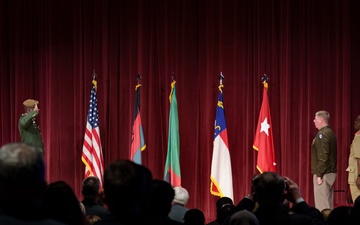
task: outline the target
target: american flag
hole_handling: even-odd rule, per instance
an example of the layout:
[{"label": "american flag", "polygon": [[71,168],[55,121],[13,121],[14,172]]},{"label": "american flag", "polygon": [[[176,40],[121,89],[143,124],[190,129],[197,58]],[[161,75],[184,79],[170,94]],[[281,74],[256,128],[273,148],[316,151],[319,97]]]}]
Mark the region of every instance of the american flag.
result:
[{"label": "american flag", "polygon": [[97,87],[97,83],[94,79],[92,82],[92,88],[90,98],[90,104],[88,113],[85,133],[83,147],[82,157],[82,161],[85,165],[85,178],[90,176],[94,176],[99,178],[100,182],[100,186],[102,187],[103,181],[103,169],[104,167],[102,150],[100,138],[99,122],[98,113],[97,100],[96,91]]}]

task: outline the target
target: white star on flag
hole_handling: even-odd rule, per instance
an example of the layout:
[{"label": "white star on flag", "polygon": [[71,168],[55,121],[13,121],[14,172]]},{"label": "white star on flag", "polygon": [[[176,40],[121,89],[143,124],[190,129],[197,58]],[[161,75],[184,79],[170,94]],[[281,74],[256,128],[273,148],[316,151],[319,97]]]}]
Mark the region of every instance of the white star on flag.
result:
[{"label": "white star on flag", "polygon": [[[274,146],[272,134],[272,124],[269,104],[267,92],[268,85],[267,82],[263,82],[264,86],[263,93],[263,100],[261,106],[258,122],[255,135],[254,141],[253,148],[258,151],[258,155],[256,168],[262,173],[266,171],[271,171],[275,172],[276,168],[274,164],[275,160]],[[266,135],[262,134],[263,131]]]},{"label": "white star on flag", "polygon": [[260,133],[263,132],[265,132],[267,136],[269,136],[268,131],[268,130],[270,127],[270,126],[267,121],[267,117],[266,116],[264,120],[261,124],[261,128]]}]

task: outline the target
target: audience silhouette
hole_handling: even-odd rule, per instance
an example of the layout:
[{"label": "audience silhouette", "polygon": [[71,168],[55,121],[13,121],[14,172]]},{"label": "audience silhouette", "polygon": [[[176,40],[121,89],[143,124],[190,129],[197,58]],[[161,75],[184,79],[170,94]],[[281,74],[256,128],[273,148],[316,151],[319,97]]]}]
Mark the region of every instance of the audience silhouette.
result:
[{"label": "audience silhouette", "polygon": [[[255,206],[255,202],[257,202],[259,206],[254,213],[261,225],[291,225],[295,224],[310,225],[325,225],[326,223],[320,212],[307,204],[302,197],[298,185],[293,181],[286,177],[281,177],[277,174],[273,172],[265,172],[253,178],[252,187],[253,193],[241,200],[237,206],[236,205],[237,210],[246,209],[253,212]],[[285,207],[283,203],[285,199],[289,200],[294,206],[289,210]]]},{"label": "audience silhouette", "polygon": [[94,215],[98,216],[102,218],[108,214],[108,213],[107,209],[105,209],[102,203],[102,201],[99,194],[100,188],[100,179],[94,176],[90,176],[86,178],[85,178],[82,183],[82,191],[83,199],[82,204],[84,205],[85,209],[85,214],[88,215]]},{"label": "audience silhouette", "polygon": [[181,223],[184,223],[184,216],[185,214],[189,209],[185,207],[188,202],[189,197],[189,193],[188,192],[185,188],[178,186],[179,187],[174,187],[175,195],[174,200],[173,198],[171,210],[169,214],[169,216],[171,219]]},{"label": "audience silhouette", "polygon": [[64,181],[55,181],[57,182],[50,183],[47,188],[45,192],[44,197],[43,212],[48,216],[53,219],[63,222],[70,225],[87,225],[89,224],[84,215],[81,209],[80,204],[78,200],[71,187]]},{"label": "audience silhouette", "polygon": [[195,209],[190,209],[185,213],[184,218],[184,224],[187,225],[204,225],[205,223],[205,217],[202,211],[198,209],[194,208]]},{"label": "audience silhouette", "polygon": [[45,173],[45,168],[42,153],[33,146],[23,143],[10,143],[1,147],[0,152],[0,224],[12,224],[16,225],[27,224],[46,224],[51,225],[62,224],[62,223],[49,219],[44,219],[46,217],[42,211],[43,196],[46,188]]},{"label": "audience silhouette", "polygon": [[[173,187],[165,181],[153,179],[150,170],[144,166],[140,165],[128,160],[115,160],[105,168],[103,198],[99,194],[100,183],[97,177],[89,177],[83,180],[82,189],[83,201],[79,202],[71,187],[64,181],[57,181],[46,185],[45,176],[45,168],[42,154],[34,147],[25,143],[10,143],[1,147],[0,152],[0,224],[9,225],[59,225],[63,224],[74,225],[145,225],[149,224],[164,225],[205,225],[205,214],[199,209],[190,209],[185,208],[189,198],[187,190],[182,187]],[[354,206],[339,206],[326,212],[321,212],[315,208],[308,205],[302,197],[298,185],[288,177],[283,177],[273,172],[265,172],[254,177],[251,183],[251,193],[244,198],[235,206],[230,198],[226,197],[219,198],[216,203],[216,220],[207,225],[336,225],[341,224],[352,225],[359,224],[360,218],[360,196],[354,202]],[[106,203],[107,208],[103,207],[102,200]],[[178,218],[181,222],[176,221],[171,218]],[[180,212],[177,208],[181,208]]]},{"label": "audience silhouette", "polygon": [[152,176],[150,171],[145,167],[128,160],[116,160],[109,165],[105,170],[104,175],[104,194],[105,196],[104,201],[107,206],[110,213],[95,224],[109,224],[113,225],[120,224],[142,224],[146,214],[146,210],[149,209],[150,199],[152,187]]},{"label": "audience silhouette", "polygon": [[151,221],[151,224],[162,224],[177,225],[181,225],[183,224],[173,220],[168,216],[171,209],[173,198],[174,200],[174,190],[171,185],[167,182],[162,180],[155,179],[152,183],[152,187],[151,202],[150,206],[151,206],[147,211],[147,216],[146,221]]},{"label": "audience silhouette", "polygon": [[229,217],[235,212],[235,207],[232,200],[228,197],[222,197],[218,199],[216,203],[216,220],[215,220],[211,222],[207,224],[209,225],[223,225],[228,222]]},{"label": "audience silhouette", "polygon": [[232,215],[229,220],[228,225],[259,225],[259,222],[255,215],[247,210],[240,210]]}]

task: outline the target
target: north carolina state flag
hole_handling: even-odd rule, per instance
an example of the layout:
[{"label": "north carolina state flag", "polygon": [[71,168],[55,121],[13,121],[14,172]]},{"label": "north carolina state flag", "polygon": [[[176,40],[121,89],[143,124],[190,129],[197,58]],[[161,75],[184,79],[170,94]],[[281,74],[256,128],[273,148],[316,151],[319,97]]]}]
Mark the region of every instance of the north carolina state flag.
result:
[{"label": "north carolina state flag", "polygon": [[267,171],[271,171],[276,172],[276,168],[273,139],[272,130],[272,125],[270,113],[270,109],[268,99],[267,91],[268,87],[268,83],[264,80],[263,98],[257,127],[254,141],[253,148],[258,151],[257,166],[256,166],[260,173],[266,172]]},{"label": "north carolina state flag", "polygon": [[233,199],[233,191],[232,172],[230,154],[229,150],[227,130],[225,116],[223,97],[221,86],[220,84],[219,88],[220,92],[218,98],[216,113],[215,126],[214,133],[213,152],[210,177],[211,181],[210,189],[210,193],[216,196],[223,197],[228,197]]}]

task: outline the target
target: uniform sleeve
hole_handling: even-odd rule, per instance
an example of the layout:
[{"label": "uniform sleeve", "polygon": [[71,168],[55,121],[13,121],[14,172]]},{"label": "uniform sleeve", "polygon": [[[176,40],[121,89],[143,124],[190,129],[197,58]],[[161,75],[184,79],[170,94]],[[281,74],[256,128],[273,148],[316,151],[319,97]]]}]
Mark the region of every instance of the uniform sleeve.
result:
[{"label": "uniform sleeve", "polygon": [[355,135],[352,145],[352,146],[354,150],[354,157],[356,158],[360,158],[360,135]]},{"label": "uniform sleeve", "polygon": [[321,177],[322,178],[324,174],[327,167],[326,165],[328,160],[330,148],[330,144],[329,135],[328,135],[325,133],[319,133],[316,138],[317,138],[316,144],[317,154],[317,159],[318,161],[316,171],[317,177]]},{"label": "uniform sleeve", "polygon": [[32,112],[26,113],[28,114],[20,118],[19,125],[21,128],[25,129],[29,128],[32,123],[32,119],[38,115],[38,112],[34,111],[30,111]]}]

